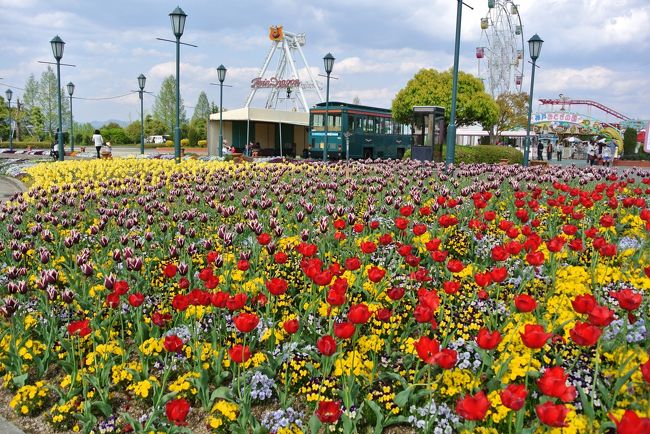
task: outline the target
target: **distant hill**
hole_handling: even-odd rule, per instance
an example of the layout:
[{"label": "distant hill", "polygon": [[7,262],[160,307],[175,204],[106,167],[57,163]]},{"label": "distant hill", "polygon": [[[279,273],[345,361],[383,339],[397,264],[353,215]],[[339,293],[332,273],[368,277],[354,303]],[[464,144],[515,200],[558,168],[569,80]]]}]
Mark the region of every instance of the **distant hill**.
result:
[{"label": "distant hill", "polygon": [[94,120],[96,121],[91,121],[90,123],[93,127],[94,128],[99,128],[109,123],[116,123],[122,127],[124,128],[125,127],[129,125],[128,121],[119,120],[115,119],[111,119],[103,121]]}]

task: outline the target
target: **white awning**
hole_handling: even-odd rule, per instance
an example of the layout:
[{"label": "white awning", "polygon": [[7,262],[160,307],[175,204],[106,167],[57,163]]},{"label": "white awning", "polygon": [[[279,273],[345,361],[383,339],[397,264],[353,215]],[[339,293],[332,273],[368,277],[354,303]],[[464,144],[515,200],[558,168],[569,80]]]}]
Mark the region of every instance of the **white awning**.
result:
[{"label": "white awning", "polygon": [[[224,111],[222,114],[223,121],[248,121],[275,123],[281,123],[305,126],[309,126],[309,113],[294,111],[285,111],[265,109],[255,108],[242,108],[238,109]],[[219,113],[212,113],[209,120],[219,121]]]}]

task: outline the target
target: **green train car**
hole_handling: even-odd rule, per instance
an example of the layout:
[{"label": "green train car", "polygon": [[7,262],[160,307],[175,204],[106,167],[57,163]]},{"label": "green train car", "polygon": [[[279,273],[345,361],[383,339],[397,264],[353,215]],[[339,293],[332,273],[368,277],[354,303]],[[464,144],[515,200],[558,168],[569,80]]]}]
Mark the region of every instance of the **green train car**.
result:
[{"label": "green train car", "polygon": [[[401,159],[405,151],[411,147],[411,130],[409,125],[397,123],[392,118],[391,111],[387,109],[339,102],[330,102],[328,107],[327,160],[334,160],[340,159],[393,158]],[[309,148],[307,158],[322,159],[325,146],[325,103],[318,103],[310,109]]]}]

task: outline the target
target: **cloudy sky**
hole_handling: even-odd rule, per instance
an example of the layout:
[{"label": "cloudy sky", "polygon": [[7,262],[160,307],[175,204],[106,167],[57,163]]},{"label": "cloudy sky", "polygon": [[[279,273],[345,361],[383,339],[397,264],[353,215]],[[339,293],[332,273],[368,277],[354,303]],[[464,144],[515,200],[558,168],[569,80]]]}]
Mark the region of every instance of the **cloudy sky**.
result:
[{"label": "cloudy sky", "polygon": [[[175,52],[173,43],[157,41],[156,37],[174,39],[168,14],[179,4],[188,16],[182,41],[199,47],[181,47],[181,92],[190,117],[200,91],[206,91],[210,100],[218,102],[216,66],[223,63],[228,69],[226,83],[233,87],[224,88],[224,107],[231,109],[242,107],[249,93],[251,79],[256,76],[271,45],[268,36],[269,25],[283,25],[286,31],[306,34],[305,56],[313,71],[322,73],[324,55],[329,51],[336,57],[331,85],[331,100],[351,101],[358,96],[362,104],[389,107],[396,92],[421,68],[449,69],[453,64],[456,6],[455,0],[326,0],[270,0],[262,1],[186,0],[181,2],[162,0],[0,0],[0,87],[14,86],[14,102],[31,73],[38,79],[46,66],[36,61],[53,61],[49,40],[57,34],[66,42],[63,63],[76,64],[76,68],[62,67],[62,84],[71,81],[76,85],[74,109],[76,121],[117,119],[130,121],[140,118],[137,93],[114,99],[100,99],[124,95],[137,88],[137,76],[142,72],[148,77],[146,89],[157,94],[163,79],[175,71]],[[536,73],[535,98],[554,98],[561,94],[574,98],[595,100],[633,118],[650,119],[650,2],[646,0],[518,0],[525,41],[536,32],[545,40]],[[462,23],[461,70],[477,74],[476,46],[483,45],[479,19],[488,13],[487,0],[465,0],[474,10],[465,7]],[[575,106],[578,112],[601,117],[598,110]],[[527,61],[523,89],[529,88],[530,65]],[[150,111],[155,96],[145,96],[145,113]],[[252,105],[264,106],[265,98],[260,94]],[[309,104],[317,102],[315,94],[310,94]]]}]

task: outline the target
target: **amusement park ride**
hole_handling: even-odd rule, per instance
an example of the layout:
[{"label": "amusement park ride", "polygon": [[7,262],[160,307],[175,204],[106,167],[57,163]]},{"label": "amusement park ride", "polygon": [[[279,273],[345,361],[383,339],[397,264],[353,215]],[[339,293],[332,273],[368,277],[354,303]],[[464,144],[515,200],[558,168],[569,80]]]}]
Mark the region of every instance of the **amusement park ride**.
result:
[{"label": "amusement park ride", "polygon": [[[265,109],[276,109],[281,101],[288,102],[292,105],[291,109],[295,111],[300,108],[305,112],[309,112],[309,107],[305,93],[311,91],[315,91],[320,102],[324,100],[320,87],[314,76],[301,47],[305,45],[306,41],[305,33],[293,33],[284,30],[282,26],[271,26],[269,30],[269,38],[272,42],[271,47],[258,74],[251,82],[251,90],[244,107],[249,108],[258,90],[263,89],[270,89],[265,105]],[[304,66],[305,71],[303,75],[307,75],[307,80],[301,79],[297,66]],[[269,75],[272,69],[271,64],[274,57],[278,57],[273,75]],[[297,62],[296,57],[302,61],[302,65]]]}]

